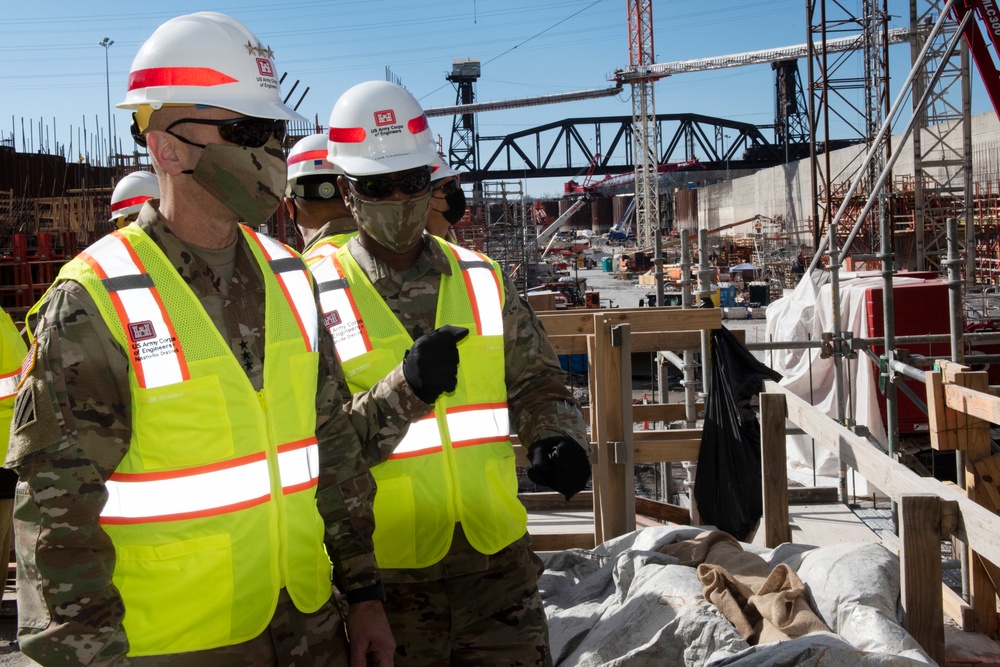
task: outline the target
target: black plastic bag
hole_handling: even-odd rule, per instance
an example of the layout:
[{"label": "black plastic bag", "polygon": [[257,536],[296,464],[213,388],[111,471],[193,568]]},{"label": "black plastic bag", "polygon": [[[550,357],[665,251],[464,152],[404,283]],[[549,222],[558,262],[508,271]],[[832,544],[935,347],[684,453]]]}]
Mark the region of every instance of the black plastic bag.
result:
[{"label": "black plastic bag", "polygon": [[710,524],[740,540],[745,540],[762,516],[762,481],[759,422],[750,404],[752,397],[761,391],[765,379],[780,380],[782,376],[758,361],[726,328],[722,327],[711,334],[712,362],[711,366],[712,380],[708,397],[695,484],[695,498],[703,523]]}]

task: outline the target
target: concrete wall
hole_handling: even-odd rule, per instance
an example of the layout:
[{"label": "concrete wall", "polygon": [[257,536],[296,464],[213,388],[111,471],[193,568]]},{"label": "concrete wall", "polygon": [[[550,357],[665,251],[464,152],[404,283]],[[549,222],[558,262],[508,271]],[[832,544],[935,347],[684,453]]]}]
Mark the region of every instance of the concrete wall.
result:
[{"label": "concrete wall", "polygon": [[[810,161],[807,159],[758,171],[752,175],[699,188],[698,199],[698,223],[701,228],[713,228],[752,218],[758,215],[783,220],[789,233],[793,236],[792,243],[811,243],[809,227],[812,218]],[[1000,174],[1000,124],[995,113],[989,112],[971,117],[974,179],[980,180],[996,180]],[[855,146],[830,153],[830,173],[835,184],[843,183],[845,188],[864,157],[864,147]],[[912,141],[901,144],[897,135],[892,142],[893,150],[901,152],[893,171],[895,177],[913,174],[913,154]],[[730,233],[737,235],[753,232],[752,224],[734,227]],[[949,143],[961,142],[961,135],[957,133],[948,136]]]}]

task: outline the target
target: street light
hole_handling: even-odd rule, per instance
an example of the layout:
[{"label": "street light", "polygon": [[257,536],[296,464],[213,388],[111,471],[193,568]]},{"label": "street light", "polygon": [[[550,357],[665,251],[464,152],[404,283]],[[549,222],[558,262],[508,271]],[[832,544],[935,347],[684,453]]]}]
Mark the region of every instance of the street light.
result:
[{"label": "street light", "polygon": [[107,101],[108,130],[109,150],[109,166],[111,166],[112,157],[114,153],[114,145],[112,135],[111,110],[110,99],[110,90],[109,67],[108,53],[110,48],[114,43],[114,41],[105,36],[99,45],[105,48],[106,62],[106,79]]}]

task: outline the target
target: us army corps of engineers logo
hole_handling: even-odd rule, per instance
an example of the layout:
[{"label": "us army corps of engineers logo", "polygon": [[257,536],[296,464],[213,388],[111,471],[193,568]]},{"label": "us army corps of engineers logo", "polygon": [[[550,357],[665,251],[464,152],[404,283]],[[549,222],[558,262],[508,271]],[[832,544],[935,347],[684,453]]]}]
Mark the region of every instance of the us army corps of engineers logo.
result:
[{"label": "us army corps of engineers logo", "polygon": [[339,344],[343,346],[348,339],[356,338],[362,335],[362,323],[354,318],[350,318],[346,321],[343,321],[337,309],[329,312],[323,313],[324,325],[332,335],[335,345]]},{"label": "us army corps of engineers logo", "polygon": [[164,356],[177,354],[179,350],[176,338],[158,336],[151,320],[141,322],[130,322],[128,326],[129,336],[131,340],[130,351],[134,361],[139,363]]}]

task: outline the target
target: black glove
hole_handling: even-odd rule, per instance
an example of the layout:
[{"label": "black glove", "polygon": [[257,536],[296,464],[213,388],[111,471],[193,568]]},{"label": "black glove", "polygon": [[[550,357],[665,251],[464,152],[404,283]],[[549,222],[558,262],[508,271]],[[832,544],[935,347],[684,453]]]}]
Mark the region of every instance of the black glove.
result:
[{"label": "black glove", "polygon": [[404,376],[418,397],[426,403],[433,404],[442,392],[454,391],[457,384],[457,370],[459,359],[457,343],[468,335],[468,329],[446,325],[428,334],[422,335],[404,355],[403,368]]},{"label": "black glove", "polygon": [[574,494],[584,489],[591,475],[591,465],[583,448],[572,439],[561,436],[554,436],[537,441],[529,447],[528,454],[531,465],[527,472],[529,477],[534,483],[548,487],[564,495],[568,501]]}]

